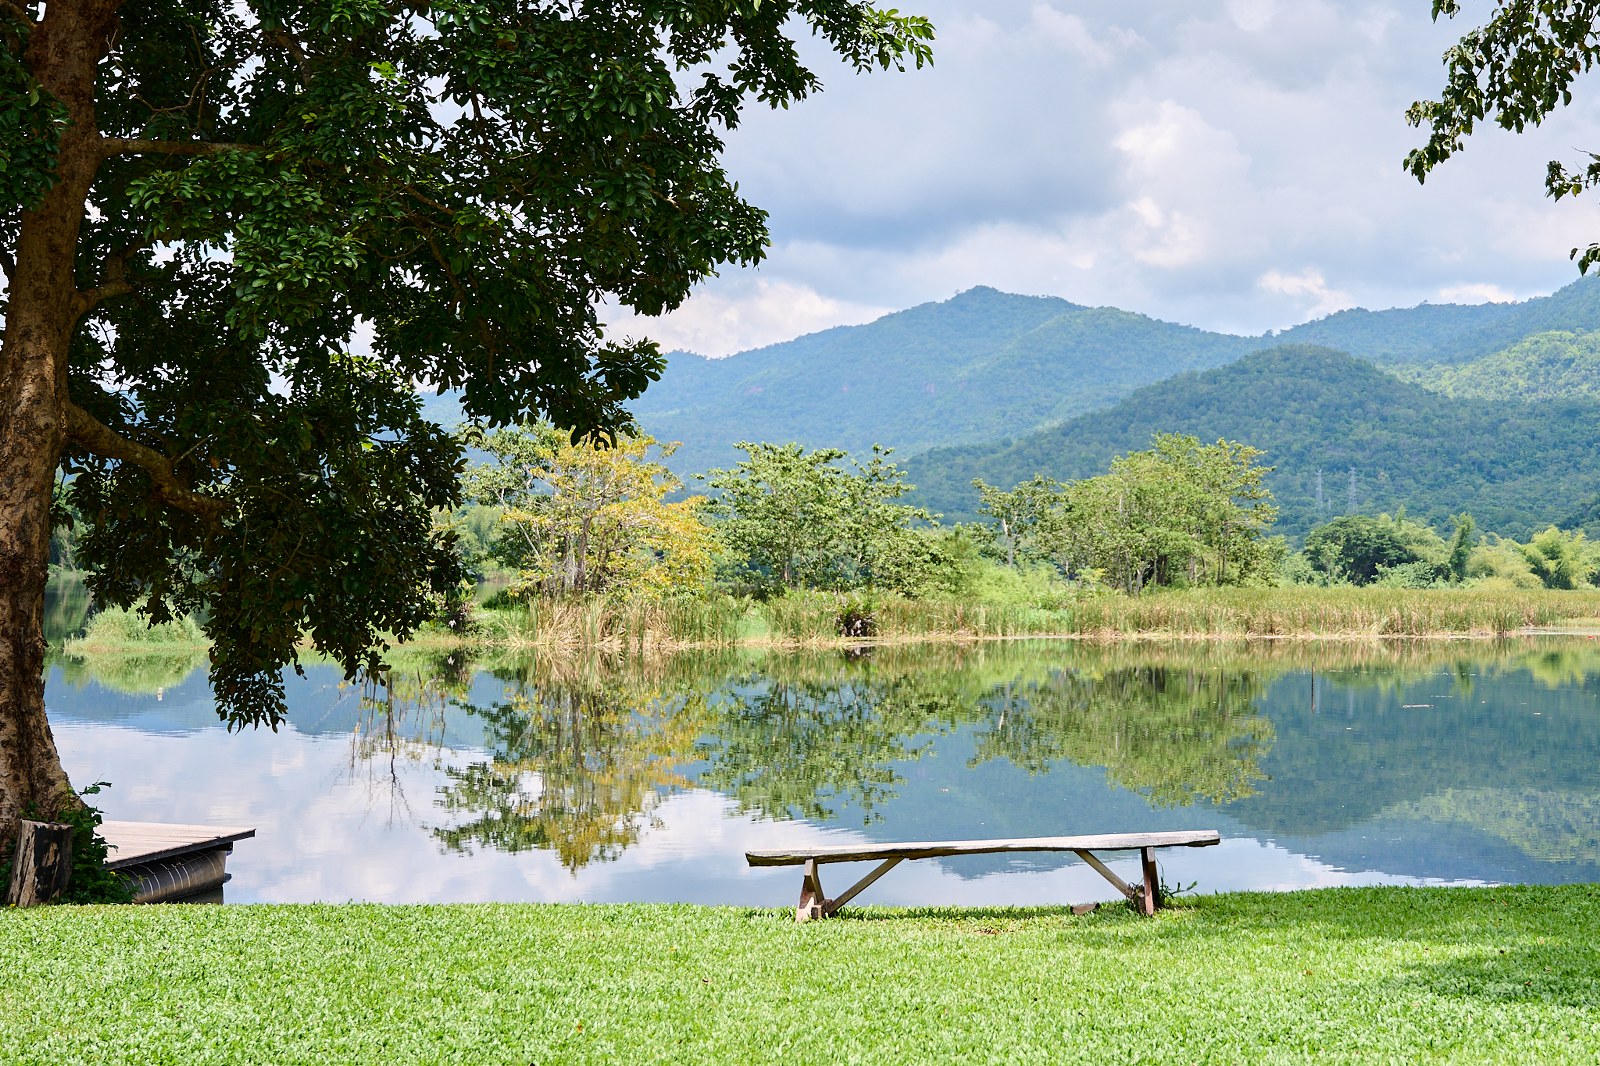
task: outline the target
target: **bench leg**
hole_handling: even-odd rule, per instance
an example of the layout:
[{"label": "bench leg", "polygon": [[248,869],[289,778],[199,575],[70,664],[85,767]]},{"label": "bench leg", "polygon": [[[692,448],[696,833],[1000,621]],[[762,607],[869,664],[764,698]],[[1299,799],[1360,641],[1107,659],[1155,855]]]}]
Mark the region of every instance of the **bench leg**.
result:
[{"label": "bench leg", "polygon": [[1155,859],[1155,848],[1140,848],[1143,883],[1139,888],[1126,883],[1090,852],[1085,850],[1075,850],[1075,854],[1104,877],[1127,898],[1131,905],[1142,914],[1151,915],[1161,906],[1159,875]]},{"label": "bench leg", "polygon": [[900,857],[892,857],[883,862],[836,899],[824,901],[824,916],[832,916],[858,894],[902,861]]},{"label": "bench leg", "polygon": [[1141,861],[1143,876],[1143,888],[1139,902],[1139,908],[1144,915],[1151,916],[1162,906],[1160,878],[1155,856],[1155,849],[1147,847],[1141,849]]},{"label": "bench leg", "polygon": [[853,898],[902,861],[898,856],[886,860],[836,899],[827,899],[821,887],[819,864],[814,860],[807,860],[803,877],[801,894],[796,913],[796,922],[802,922],[815,918],[832,917]]},{"label": "bench leg", "polygon": [[825,918],[827,901],[824,895],[820,881],[819,865],[813,858],[805,862],[800,898],[796,913],[796,922],[804,922],[814,918]]}]

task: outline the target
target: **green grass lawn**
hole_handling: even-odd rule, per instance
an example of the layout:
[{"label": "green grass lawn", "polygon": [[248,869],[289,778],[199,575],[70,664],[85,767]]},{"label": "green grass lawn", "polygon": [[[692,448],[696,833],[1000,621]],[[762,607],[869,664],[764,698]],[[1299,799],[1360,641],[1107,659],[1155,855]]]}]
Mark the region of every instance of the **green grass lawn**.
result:
[{"label": "green grass lawn", "polygon": [[686,906],[301,906],[53,908],[0,913],[0,1062],[63,1063],[1068,1062],[1600,1062],[1600,885],[1452,890],[1370,889],[1203,897],[1147,921],[1114,906],[1080,919],[1063,910],[874,910],[798,927],[784,912]]}]

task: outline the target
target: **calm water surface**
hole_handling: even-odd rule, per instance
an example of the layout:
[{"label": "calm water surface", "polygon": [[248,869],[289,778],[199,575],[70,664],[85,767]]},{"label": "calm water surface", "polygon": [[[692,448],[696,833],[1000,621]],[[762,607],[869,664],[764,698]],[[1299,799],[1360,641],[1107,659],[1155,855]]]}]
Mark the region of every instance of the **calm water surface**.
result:
[{"label": "calm water surface", "polygon": [[[228,733],[217,720],[202,664],[189,657],[57,662],[46,692],[63,758],[75,782],[112,781],[100,799],[108,818],[255,825],[230,862],[229,901],[655,900],[780,905],[798,894],[796,870],[749,871],[743,850],[815,842],[1021,836],[1191,828],[1219,829],[1221,847],[1165,852],[1163,876],[1201,892],[1352,884],[1600,881],[1600,652],[1591,644],[1549,641],[1342,647],[1148,646],[1107,649],[1043,642],[821,656],[709,655],[627,664],[590,660],[462,661],[403,658],[383,690],[345,684],[330,666],[289,678],[289,722],[277,732]],[[906,904],[1058,903],[1108,898],[1109,887],[1074,859],[967,857],[905,864],[862,900]],[[838,870],[826,883],[841,889],[852,871]]]}]

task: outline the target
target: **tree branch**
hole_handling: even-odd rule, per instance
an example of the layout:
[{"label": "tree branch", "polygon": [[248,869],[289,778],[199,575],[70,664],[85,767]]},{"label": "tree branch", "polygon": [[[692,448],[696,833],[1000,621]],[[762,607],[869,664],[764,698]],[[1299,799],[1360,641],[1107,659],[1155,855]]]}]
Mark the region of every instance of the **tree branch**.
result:
[{"label": "tree branch", "polygon": [[149,447],[127,440],[74,404],[68,402],[65,410],[67,435],[71,442],[98,456],[131,464],[143,470],[150,477],[157,497],[171,507],[210,520],[217,520],[229,507],[223,500],[196,492],[181,482],[169,459]]},{"label": "tree branch", "polygon": [[263,31],[265,41],[285,49],[295,61],[300,72],[302,88],[309,88],[312,77],[311,70],[307,55],[298,36],[291,31],[284,29],[271,29]]},{"label": "tree branch", "polygon": [[103,154],[107,157],[128,154],[153,154],[196,157],[213,155],[229,151],[242,151],[253,152],[263,150],[261,145],[241,143],[194,141],[174,141],[128,138],[103,138],[101,142]]},{"label": "tree branch", "polygon": [[37,22],[25,5],[17,0],[0,0],[0,11],[6,12],[29,28],[36,26]]},{"label": "tree branch", "polygon": [[154,242],[149,239],[129,245],[108,256],[105,262],[105,281],[99,286],[78,293],[76,299],[76,313],[80,318],[106,299],[132,292],[136,287],[126,276],[127,264],[132,255],[151,246]]}]

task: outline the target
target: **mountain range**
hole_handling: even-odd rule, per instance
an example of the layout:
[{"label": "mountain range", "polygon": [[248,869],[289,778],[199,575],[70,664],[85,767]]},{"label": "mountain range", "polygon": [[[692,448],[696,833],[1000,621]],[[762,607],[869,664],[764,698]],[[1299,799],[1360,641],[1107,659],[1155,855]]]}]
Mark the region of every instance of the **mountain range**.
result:
[{"label": "mountain range", "polygon": [[633,407],[641,426],[659,439],[683,441],[671,464],[685,475],[738,461],[740,440],[786,442],[864,452],[874,444],[891,445],[919,488],[918,500],[951,519],[974,517],[973,477],[1006,487],[1039,473],[1061,478],[1099,474],[1114,455],[1145,447],[1155,432],[1188,432],[1209,441],[1225,436],[1266,450],[1284,532],[1297,536],[1318,521],[1352,510],[1364,513],[1401,508],[1441,523],[1465,509],[1485,528],[1516,536],[1571,515],[1599,494],[1600,361],[1600,280],[1582,279],[1547,297],[1512,303],[1344,311],[1286,330],[1251,337],[1214,333],[1112,308],[1090,308],[1052,297],[1017,296],[982,287],[859,325],[832,329],[722,359],[672,352],[662,378]]}]

